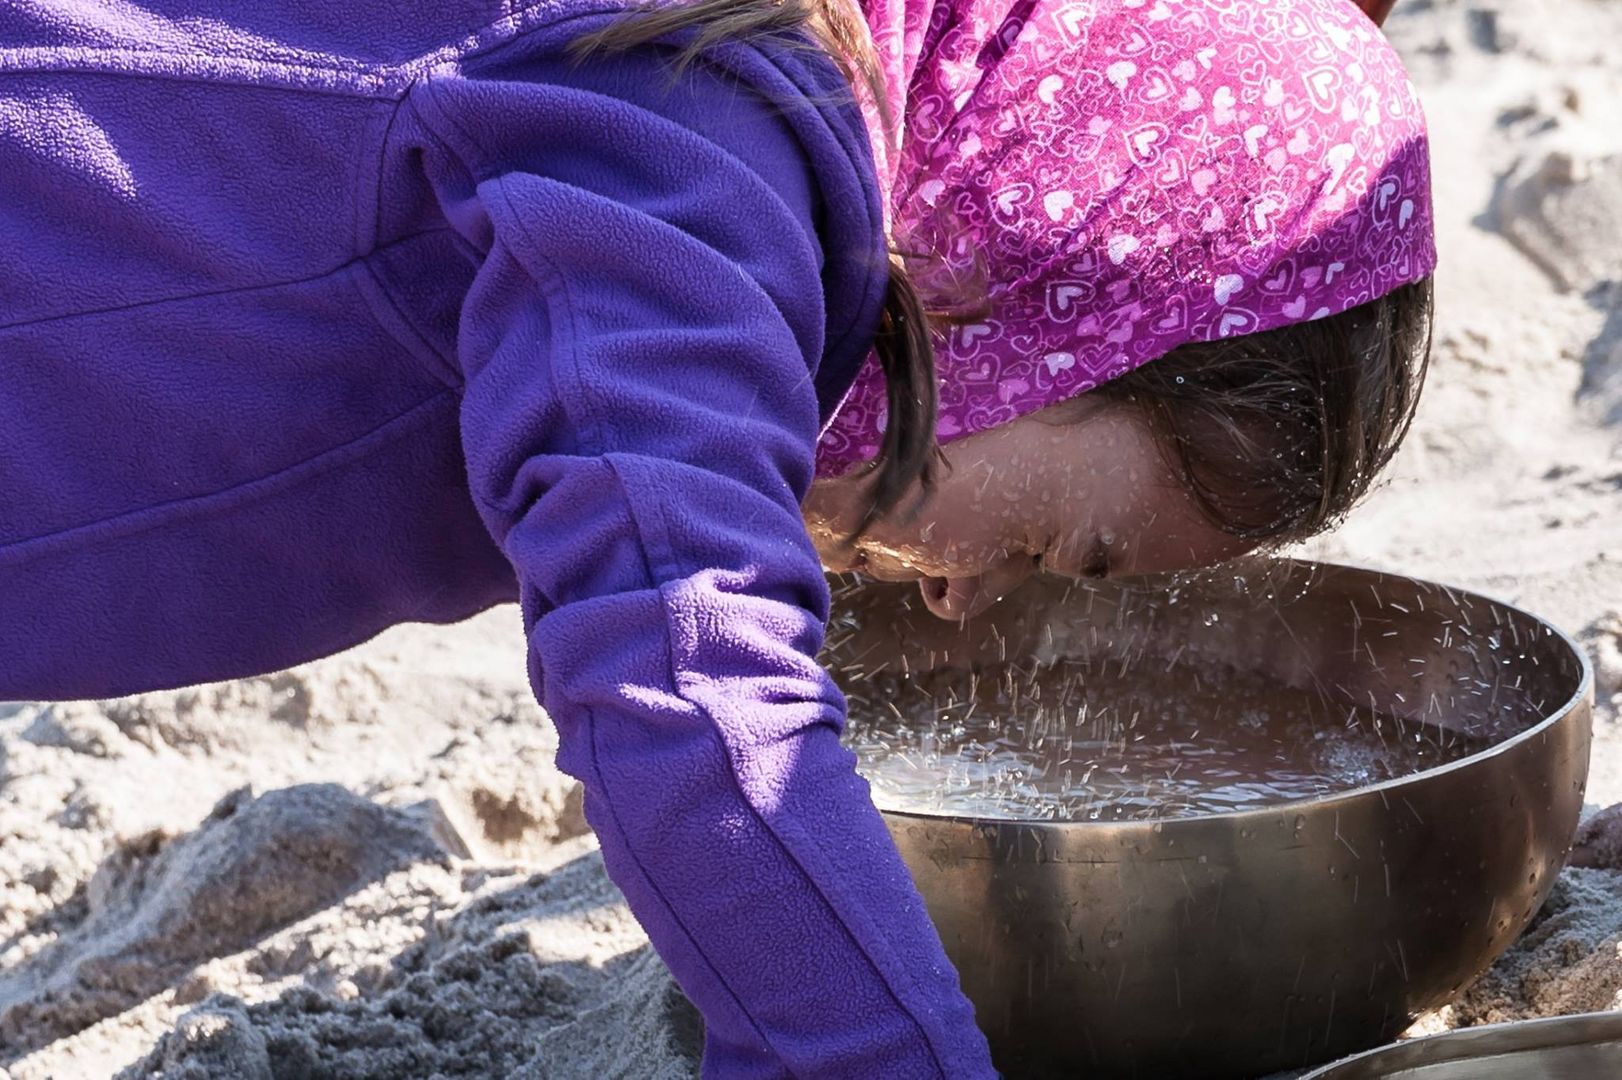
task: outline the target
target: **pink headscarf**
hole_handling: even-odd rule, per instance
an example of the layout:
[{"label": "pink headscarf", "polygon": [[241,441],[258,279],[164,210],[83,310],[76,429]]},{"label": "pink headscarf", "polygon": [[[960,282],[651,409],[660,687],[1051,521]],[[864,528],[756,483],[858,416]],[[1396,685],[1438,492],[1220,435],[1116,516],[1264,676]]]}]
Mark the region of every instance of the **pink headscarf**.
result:
[{"label": "pink headscarf", "polygon": [[[1379,29],[1347,0],[861,0],[901,125],[899,145],[886,145],[876,111],[865,101],[889,223],[899,239],[934,248],[951,268],[970,268],[977,252],[987,272],[992,314],[937,338],[941,404],[937,436],[944,442],[990,428],[1092,388],[1187,343],[1255,332],[1339,312],[1431,274],[1435,261],[1426,130],[1417,95]],[[819,446],[819,473],[837,476],[876,452],[885,422],[884,379],[871,355]]]}]

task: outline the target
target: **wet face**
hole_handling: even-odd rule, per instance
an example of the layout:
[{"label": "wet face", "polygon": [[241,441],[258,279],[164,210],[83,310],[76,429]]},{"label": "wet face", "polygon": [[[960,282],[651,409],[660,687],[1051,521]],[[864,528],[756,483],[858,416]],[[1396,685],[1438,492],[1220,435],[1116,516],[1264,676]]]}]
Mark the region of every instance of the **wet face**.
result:
[{"label": "wet face", "polygon": [[828,570],[858,572],[887,581],[917,580],[926,607],[941,618],[960,620],[978,614],[1039,569],[1070,577],[1104,577],[1203,567],[1245,554],[1253,545],[1219,530],[1205,518],[1182,483],[1163,459],[1150,431],[1134,407],[1085,395],[943,446],[948,464],[935,489],[921,504],[913,499],[850,546],[844,542],[864,507],[862,477],[816,481],[803,507],[807,527]]}]

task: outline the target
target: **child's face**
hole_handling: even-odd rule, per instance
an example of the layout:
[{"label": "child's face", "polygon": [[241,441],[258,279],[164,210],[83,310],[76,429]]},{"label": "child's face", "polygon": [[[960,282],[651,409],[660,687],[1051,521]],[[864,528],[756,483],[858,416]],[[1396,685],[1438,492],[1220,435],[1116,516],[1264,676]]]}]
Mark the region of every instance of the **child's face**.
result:
[{"label": "child's face", "polygon": [[854,546],[843,543],[863,507],[860,477],[817,481],[803,507],[807,528],[828,570],[856,570],[882,580],[917,580],[926,606],[942,618],[957,620],[977,614],[1040,568],[1068,576],[1102,577],[1208,566],[1243,554],[1254,546],[1211,525],[1167,463],[1136,408],[1084,395],[942,447],[950,466],[913,517],[904,510],[916,504],[904,499],[901,510],[873,526]]}]

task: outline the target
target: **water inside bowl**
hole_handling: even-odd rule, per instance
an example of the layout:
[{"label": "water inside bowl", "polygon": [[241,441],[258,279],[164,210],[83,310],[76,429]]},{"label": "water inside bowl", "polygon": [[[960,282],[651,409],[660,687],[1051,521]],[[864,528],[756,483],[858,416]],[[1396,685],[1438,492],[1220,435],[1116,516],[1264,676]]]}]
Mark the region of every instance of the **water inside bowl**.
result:
[{"label": "water inside bowl", "polygon": [[1110,661],[1068,658],[1049,663],[1025,661],[907,674],[884,670],[845,687],[851,710],[845,736],[881,809],[969,816],[1044,820],[1111,821],[1177,817],[1241,810],[1318,797],[1414,773],[1474,754],[1493,742],[1422,722],[1403,720],[1251,673],[1191,662],[1150,670]]}]

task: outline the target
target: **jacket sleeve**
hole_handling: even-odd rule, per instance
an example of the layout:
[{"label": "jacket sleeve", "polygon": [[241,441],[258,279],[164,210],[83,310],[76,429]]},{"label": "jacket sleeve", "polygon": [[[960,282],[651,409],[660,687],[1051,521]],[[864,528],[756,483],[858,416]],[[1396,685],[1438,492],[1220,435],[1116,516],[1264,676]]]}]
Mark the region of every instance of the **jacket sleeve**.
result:
[{"label": "jacket sleeve", "polygon": [[[517,572],[535,690],[560,732],[559,766],[581,780],[607,869],[706,1024],[705,1075],[717,1077],[963,1077],[994,1076],[986,1046],[919,896],[840,738],[845,702],[816,660],[828,607],[827,588],[798,510],[811,478],[819,412],[812,382],[826,330],[814,188],[805,158],[779,116],[700,67],[659,106],[604,92],[616,78],[606,65],[591,90],[515,77],[438,79],[413,91],[421,114],[451,158],[428,168],[445,211],[484,256],[463,310],[459,349],[465,384],[463,438],[472,491],[485,521]],[[660,71],[644,60],[619,85],[658,82]],[[719,123],[731,150],[696,129]]]}]

